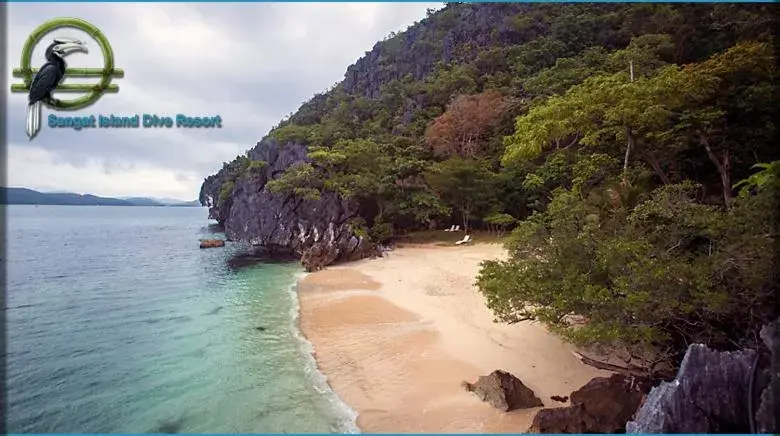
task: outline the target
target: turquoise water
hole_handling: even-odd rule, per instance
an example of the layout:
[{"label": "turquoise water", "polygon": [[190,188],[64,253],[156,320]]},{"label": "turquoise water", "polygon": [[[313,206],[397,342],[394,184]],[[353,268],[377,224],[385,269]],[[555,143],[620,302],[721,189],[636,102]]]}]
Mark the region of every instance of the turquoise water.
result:
[{"label": "turquoise water", "polygon": [[355,431],[353,415],[337,400],[315,369],[306,345],[295,327],[296,299],[291,287],[301,270],[298,264],[261,264],[234,270],[226,263],[237,247],[200,250],[197,239],[215,236],[203,208],[183,208],[59,206],[9,206],[8,211],[7,373],[9,433],[94,433],[183,433],[340,432]]}]

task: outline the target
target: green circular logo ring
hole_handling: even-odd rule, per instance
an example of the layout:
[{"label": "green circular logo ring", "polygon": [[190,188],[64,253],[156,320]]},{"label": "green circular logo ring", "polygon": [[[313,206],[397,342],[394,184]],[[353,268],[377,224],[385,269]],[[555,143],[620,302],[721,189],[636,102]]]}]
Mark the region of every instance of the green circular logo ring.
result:
[{"label": "green circular logo ring", "polygon": [[75,99],[55,102],[50,106],[63,110],[77,110],[93,104],[104,94],[104,90],[110,85],[114,68],[114,58],[113,51],[107,39],[99,29],[87,21],[76,18],[55,18],[44,23],[34,30],[28,37],[23,48],[20,68],[24,74],[23,79],[27,87],[31,86],[32,78],[31,60],[34,49],[40,40],[47,34],[58,28],[68,27],[83,30],[97,41],[102,51],[104,62],[103,74],[99,84],[87,94]]}]

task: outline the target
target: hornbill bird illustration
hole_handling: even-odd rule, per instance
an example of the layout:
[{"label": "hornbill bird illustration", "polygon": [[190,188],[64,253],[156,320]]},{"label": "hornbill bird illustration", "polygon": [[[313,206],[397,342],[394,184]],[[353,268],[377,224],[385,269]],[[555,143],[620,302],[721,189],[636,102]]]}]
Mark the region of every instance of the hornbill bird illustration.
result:
[{"label": "hornbill bird illustration", "polygon": [[46,62],[35,75],[30,85],[26,124],[26,131],[30,141],[40,130],[42,103],[52,104],[57,101],[52,97],[52,93],[64,77],[66,66],[64,59],[67,55],[77,51],[88,53],[85,43],[74,38],[60,37],[54,39],[53,43],[47,47],[45,54]]}]

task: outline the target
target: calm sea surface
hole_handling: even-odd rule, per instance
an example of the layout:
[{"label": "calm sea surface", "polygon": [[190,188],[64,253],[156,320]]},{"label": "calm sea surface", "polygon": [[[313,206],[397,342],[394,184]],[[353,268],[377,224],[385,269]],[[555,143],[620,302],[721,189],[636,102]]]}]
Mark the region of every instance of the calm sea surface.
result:
[{"label": "calm sea surface", "polygon": [[296,264],[262,264],[235,270],[226,265],[235,247],[200,250],[197,239],[214,236],[203,208],[53,206],[9,206],[8,210],[8,283],[7,292],[9,432],[104,433],[336,432],[355,431],[352,414],[337,400],[315,369],[306,344],[295,328],[296,302],[291,286],[302,269]]}]

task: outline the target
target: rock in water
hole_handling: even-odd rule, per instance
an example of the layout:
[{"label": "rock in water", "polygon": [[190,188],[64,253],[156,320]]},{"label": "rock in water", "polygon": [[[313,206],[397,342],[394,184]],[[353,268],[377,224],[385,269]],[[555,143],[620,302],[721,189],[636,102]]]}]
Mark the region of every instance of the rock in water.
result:
[{"label": "rock in water", "polygon": [[200,248],[207,248],[222,247],[225,245],[225,241],[220,239],[208,239],[206,240],[201,240],[200,243]]},{"label": "rock in water", "polygon": [[302,264],[305,265],[308,271],[317,271],[336,261],[338,257],[339,252],[330,248],[327,244],[321,243],[315,243],[305,251],[302,253],[301,260]]},{"label": "rock in water", "polygon": [[645,382],[634,377],[628,377],[617,373],[608,378],[604,377],[594,378],[584,386],[570,395],[571,407],[543,409],[538,412],[529,431],[533,433],[615,433],[623,431],[627,422],[639,406],[649,386]]},{"label": "rock in water", "polygon": [[476,383],[472,384],[464,381],[462,385],[465,389],[477,395],[481,400],[489,403],[500,410],[507,411],[518,409],[530,408],[543,406],[542,402],[531,389],[527,387],[515,376],[505,371],[497,370],[486,376],[480,376]]},{"label": "rock in water", "polygon": [[[268,181],[277,178],[288,168],[310,162],[305,145],[294,143],[280,143],[271,138],[266,138],[249,151],[249,159],[266,163],[247,172],[238,161],[227,164],[217,174],[207,177],[201,188],[200,200],[203,205],[209,206],[210,217],[222,224],[229,240],[246,241],[277,255],[293,255],[300,257],[307,270],[314,271],[334,262],[350,260],[381,255],[376,247],[363,238],[356,235],[350,224],[351,220],[359,216],[360,204],[356,201],[346,200],[331,192],[323,191],[318,199],[304,199],[293,194],[273,193],[266,188]],[[232,195],[220,200],[220,193],[228,186]]]},{"label": "rock in water", "polygon": [[687,351],[675,380],[660,385],[652,390],[633,421],[627,423],[626,430],[630,433],[747,433],[751,431],[751,417],[757,433],[776,433],[780,430],[777,424],[778,360],[777,348],[780,342],[779,319],[763,328],[760,335],[766,347],[764,359],[756,350],[747,349],[734,352],[717,352],[699,344],[691,345]]}]

